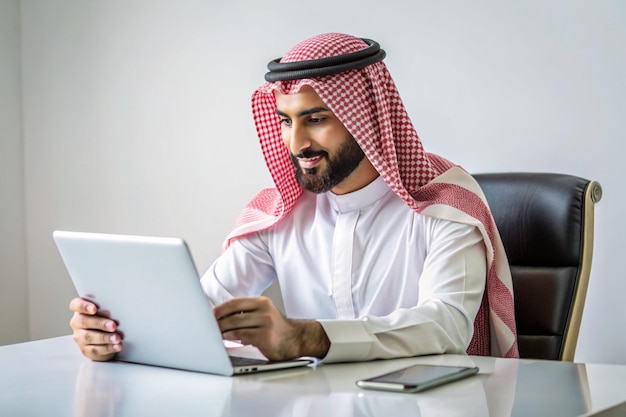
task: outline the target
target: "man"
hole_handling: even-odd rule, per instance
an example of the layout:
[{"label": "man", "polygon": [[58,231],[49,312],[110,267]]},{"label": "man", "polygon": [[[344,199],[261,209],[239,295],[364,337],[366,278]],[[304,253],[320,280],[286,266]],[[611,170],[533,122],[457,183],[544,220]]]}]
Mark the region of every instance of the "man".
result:
[{"label": "man", "polygon": [[[425,152],[383,61],[385,54],[375,42],[333,32],[308,39],[293,47],[281,60],[271,61],[265,83],[252,95],[253,114],[263,152],[276,188],[262,191],[240,215],[222,253],[202,278],[202,286],[212,303],[224,337],[256,346],[270,359],[277,360],[313,355],[328,362],[365,360],[438,353],[465,353],[517,357],[511,278],[502,244],[479,186],[465,171],[440,157]],[[95,360],[110,360],[123,346],[113,320],[97,315],[95,306],[79,298],[70,303],[75,340],[85,355]],[[268,298],[258,296],[276,280],[280,285],[286,311],[284,316]]]}]

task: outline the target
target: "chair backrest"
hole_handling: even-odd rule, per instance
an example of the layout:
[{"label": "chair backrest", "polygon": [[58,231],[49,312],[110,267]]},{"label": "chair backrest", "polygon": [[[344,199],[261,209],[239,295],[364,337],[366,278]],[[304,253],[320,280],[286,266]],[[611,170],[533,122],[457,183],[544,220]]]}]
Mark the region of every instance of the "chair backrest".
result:
[{"label": "chair backrest", "polygon": [[598,182],[569,175],[552,173],[514,173],[483,173],[474,175],[484,192],[492,212],[506,251],[513,279],[516,320],[520,356],[524,358],[563,360],[573,361],[589,279],[593,248],[594,204],[601,199],[602,190]]}]

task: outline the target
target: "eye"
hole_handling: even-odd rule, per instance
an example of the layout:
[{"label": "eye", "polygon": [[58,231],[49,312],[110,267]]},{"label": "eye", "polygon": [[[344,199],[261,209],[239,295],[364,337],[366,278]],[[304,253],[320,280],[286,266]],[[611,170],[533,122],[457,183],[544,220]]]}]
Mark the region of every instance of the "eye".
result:
[{"label": "eye", "polygon": [[281,124],[287,126],[291,126],[292,122],[291,119],[287,118],[281,118]]},{"label": "eye", "polygon": [[309,123],[314,124],[318,124],[322,123],[325,119],[324,117],[313,117],[309,118]]}]

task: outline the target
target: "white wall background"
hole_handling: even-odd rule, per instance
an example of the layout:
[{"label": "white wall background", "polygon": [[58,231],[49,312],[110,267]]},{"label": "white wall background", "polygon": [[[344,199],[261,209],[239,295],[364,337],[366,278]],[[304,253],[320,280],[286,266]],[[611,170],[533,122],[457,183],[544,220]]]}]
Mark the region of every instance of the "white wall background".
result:
[{"label": "white wall background", "polygon": [[21,130],[21,82],[19,26],[19,9],[17,1],[0,0],[0,221],[0,344],[26,341],[29,337],[27,292],[24,200],[23,150]]},{"label": "white wall background", "polygon": [[[189,242],[200,272],[209,266],[240,208],[261,188],[271,185],[257,143],[249,106],[251,92],[263,82],[266,63],[308,36],[332,30],[376,39],[388,53],[387,63],[427,150],[444,155],[472,172],[520,170],[565,172],[599,180],[606,191],[596,210],[596,246],[591,280],[576,357],[578,361],[625,363],[626,282],[624,276],[620,240],[626,233],[626,221],[621,213],[626,201],[622,179],[622,145],[626,115],[626,3],[608,0],[555,0],[551,1],[459,0],[426,1],[319,0],[313,4],[281,0],[224,2],[201,0],[156,1],[0,0],[2,72],[0,98],[12,116],[0,125],[3,171],[25,181],[3,185],[2,230],[12,225],[17,247],[25,240],[27,249],[13,255],[12,247],[2,245],[2,317],[11,299],[12,324],[1,326],[0,342],[10,343],[28,318],[28,338],[37,339],[69,333],[67,302],[75,294],[50,236],[57,229],[182,236]],[[28,284],[27,312],[19,309],[26,303],[20,285]],[[19,38],[10,30],[20,21]],[[21,95],[13,92],[21,77]],[[5,211],[5,199],[17,202]],[[20,107],[23,121],[16,125]]]}]

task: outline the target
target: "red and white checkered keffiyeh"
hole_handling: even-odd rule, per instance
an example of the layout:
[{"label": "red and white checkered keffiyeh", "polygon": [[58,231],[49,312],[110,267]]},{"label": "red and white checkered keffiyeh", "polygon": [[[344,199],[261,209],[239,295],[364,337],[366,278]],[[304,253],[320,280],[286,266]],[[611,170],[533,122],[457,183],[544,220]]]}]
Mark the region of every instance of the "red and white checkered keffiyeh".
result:
[{"label": "red and white checkered keffiyeh", "polygon": [[[349,131],[387,184],[412,209],[425,215],[474,225],[482,232],[487,250],[488,272],[486,294],[475,322],[474,337],[468,349],[468,354],[487,355],[494,354],[506,357],[518,357],[511,277],[505,253],[492,217],[480,188],[471,176],[459,167],[436,155],[426,153],[402,102],[396,87],[384,63],[379,62],[367,67],[318,78],[266,83],[256,90],[252,98],[253,115],[263,153],[276,188],[261,191],[240,214],[233,229],[226,240],[224,248],[234,239],[268,228],[280,220],[291,210],[302,191],[295,178],[295,170],[288,151],[282,140],[280,119],[276,113],[274,89],[283,94],[297,93],[303,85],[310,85]],[[346,54],[366,48],[367,44],[359,38],[337,33],[329,33],[313,37],[298,44],[282,58],[280,62],[293,62]]]}]

